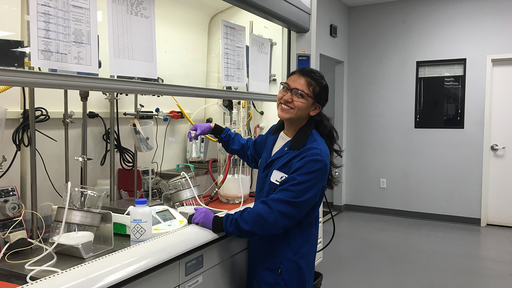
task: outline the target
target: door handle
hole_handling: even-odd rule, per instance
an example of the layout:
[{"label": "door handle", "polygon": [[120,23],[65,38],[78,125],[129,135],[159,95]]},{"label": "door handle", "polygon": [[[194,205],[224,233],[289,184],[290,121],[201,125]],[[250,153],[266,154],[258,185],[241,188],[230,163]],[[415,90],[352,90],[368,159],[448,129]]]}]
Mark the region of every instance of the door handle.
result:
[{"label": "door handle", "polygon": [[490,147],[492,151],[499,151],[501,149],[505,149],[505,147],[499,147],[499,145],[497,144],[492,144],[491,147]]}]

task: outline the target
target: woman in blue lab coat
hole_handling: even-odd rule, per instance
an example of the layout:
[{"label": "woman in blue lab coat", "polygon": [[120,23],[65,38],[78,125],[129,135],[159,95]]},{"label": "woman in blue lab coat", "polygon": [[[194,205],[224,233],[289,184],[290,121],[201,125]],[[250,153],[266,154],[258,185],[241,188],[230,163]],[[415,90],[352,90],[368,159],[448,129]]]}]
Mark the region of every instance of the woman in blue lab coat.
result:
[{"label": "woman in blue lab coat", "polygon": [[319,209],[326,187],[331,189],[340,182],[332,171],[340,166],[333,161],[336,155],[341,156],[341,148],[338,143],[338,134],[331,121],[322,111],[328,100],[328,85],[321,72],[310,68],[300,68],[290,74],[286,81],[281,83],[281,88],[277,96],[277,112],[280,120],[265,133],[254,139],[245,139],[240,135],[220,126],[207,123],[195,124],[189,131],[196,131],[195,135],[213,134],[227,152],[238,156],[250,166],[258,170],[254,206],[222,217],[216,216],[207,208],[197,208],[191,223],[199,224],[217,233],[221,232],[243,238],[249,238],[247,287],[309,287],[313,285],[319,226]]}]

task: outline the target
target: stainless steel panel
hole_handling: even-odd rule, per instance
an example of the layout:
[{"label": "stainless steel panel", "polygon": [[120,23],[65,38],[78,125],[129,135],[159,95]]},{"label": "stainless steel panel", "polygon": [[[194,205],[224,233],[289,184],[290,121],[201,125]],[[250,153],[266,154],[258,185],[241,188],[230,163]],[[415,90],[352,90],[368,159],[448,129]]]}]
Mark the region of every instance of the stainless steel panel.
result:
[{"label": "stainless steel panel", "polygon": [[154,268],[150,270],[146,271],[148,273],[141,273],[140,277],[136,277],[130,278],[129,283],[123,283],[119,287],[133,288],[148,287],[179,287],[179,262],[177,260],[173,262],[169,261]]},{"label": "stainless steel panel", "polygon": [[[239,238],[232,236],[233,237],[226,238],[209,246],[206,248],[192,254],[180,260],[180,282],[182,283],[186,282],[203,273],[207,270],[247,248],[248,244],[248,240]],[[203,255],[203,268],[192,274],[185,277],[185,267],[186,263],[191,260],[201,255]],[[226,286],[216,286],[219,287],[228,287]]]},{"label": "stainless steel panel", "polygon": [[180,285],[179,288],[215,288],[221,287],[232,288],[246,288],[247,268],[247,260],[248,254],[247,250],[245,250],[229,258],[198,275],[194,277],[190,280]]}]

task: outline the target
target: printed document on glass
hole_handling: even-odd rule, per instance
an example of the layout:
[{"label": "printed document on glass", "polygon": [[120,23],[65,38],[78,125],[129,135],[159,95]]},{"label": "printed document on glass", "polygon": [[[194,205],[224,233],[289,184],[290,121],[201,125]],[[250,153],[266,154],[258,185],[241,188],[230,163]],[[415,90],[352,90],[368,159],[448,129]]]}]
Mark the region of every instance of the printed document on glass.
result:
[{"label": "printed document on glass", "polygon": [[247,72],[246,57],[246,31],[244,26],[239,25],[223,20],[221,20],[221,78],[222,85],[227,86],[241,87],[246,85]]},{"label": "printed document on glass", "polygon": [[109,0],[107,3],[109,46],[109,71],[110,75],[138,77],[157,79],[157,75],[155,23],[155,0]]},{"label": "printed document on glass", "polygon": [[97,0],[55,0],[51,1],[43,0],[30,0],[30,37],[31,65],[35,67],[40,67],[98,74],[98,52],[97,29]]},{"label": "printed document on glass", "polygon": [[269,93],[270,62],[270,55],[271,51],[270,40],[254,34],[250,34],[249,38],[249,91],[254,92]]}]

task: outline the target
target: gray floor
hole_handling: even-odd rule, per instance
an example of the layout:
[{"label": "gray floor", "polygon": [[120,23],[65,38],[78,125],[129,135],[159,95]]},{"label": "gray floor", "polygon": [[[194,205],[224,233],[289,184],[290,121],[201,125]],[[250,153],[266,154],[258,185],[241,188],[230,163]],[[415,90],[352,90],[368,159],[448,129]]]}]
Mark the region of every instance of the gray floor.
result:
[{"label": "gray floor", "polygon": [[[414,288],[432,287],[439,288],[457,287],[472,288],[512,288],[512,228],[492,226],[482,227],[473,225],[402,218],[398,217],[354,212],[350,211],[335,215],[336,235],[330,246],[324,250],[323,260],[315,269],[323,274],[322,288],[373,288],[397,288],[401,287]],[[332,221],[324,222],[324,236],[327,241],[332,233]]]}]

